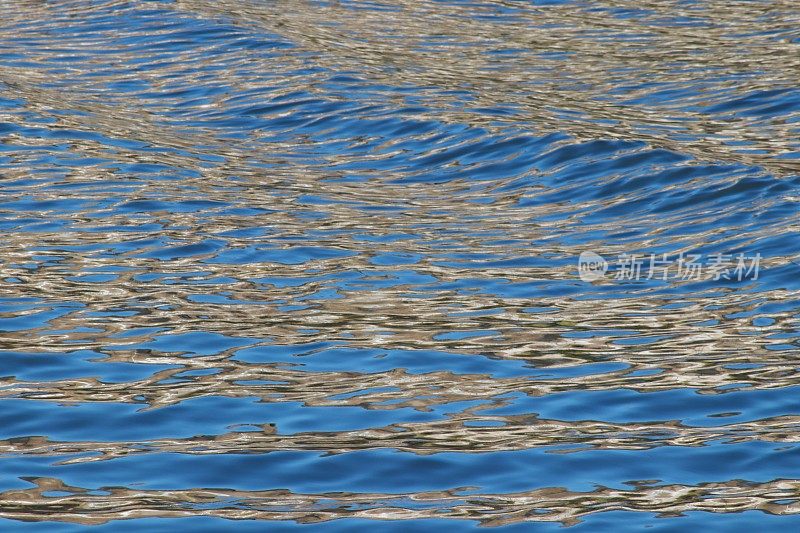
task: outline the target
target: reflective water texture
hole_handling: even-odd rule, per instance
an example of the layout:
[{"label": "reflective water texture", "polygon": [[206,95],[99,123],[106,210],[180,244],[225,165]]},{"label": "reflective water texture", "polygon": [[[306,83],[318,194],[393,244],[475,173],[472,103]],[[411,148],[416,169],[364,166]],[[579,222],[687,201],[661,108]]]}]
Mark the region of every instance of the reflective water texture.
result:
[{"label": "reflective water texture", "polygon": [[[0,3],[0,229],[4,246],[0,264],[0,529],[80,532],[88,523],[103,531],[464,530],[490,526],[511,530],[617,531],[648,526],[654,531],[800,528],[800,85],[800,7],[795,1],[619,1],[406,0],[309,2],[304,0],[26,1]],[[624,253],[761,253],[758,280],[579,280],[576,257],[588,249],[609,258]]]}]

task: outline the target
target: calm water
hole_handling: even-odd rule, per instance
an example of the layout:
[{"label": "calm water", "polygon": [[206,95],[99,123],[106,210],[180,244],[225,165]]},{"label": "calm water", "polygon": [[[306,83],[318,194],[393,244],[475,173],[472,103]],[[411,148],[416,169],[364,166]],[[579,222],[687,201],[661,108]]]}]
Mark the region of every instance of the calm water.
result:
[{"label": "calm water", "polygon": [[[4,531],[164,531],[449,531],[494,526],[501,530],[584,531],[792,530],[800,527],[800,11],[795,1],[606,1],[426,0],[313,2],[301,0],[44,1],[0,2],[0,381],[0,528]],[[742,279],[645,276],[613,279],[625,270],[615,259],[624,254],[760,255],[759,269]],[[609,259],[609,272],[593,282],[579,279],[578,256],[588,250]]]}]

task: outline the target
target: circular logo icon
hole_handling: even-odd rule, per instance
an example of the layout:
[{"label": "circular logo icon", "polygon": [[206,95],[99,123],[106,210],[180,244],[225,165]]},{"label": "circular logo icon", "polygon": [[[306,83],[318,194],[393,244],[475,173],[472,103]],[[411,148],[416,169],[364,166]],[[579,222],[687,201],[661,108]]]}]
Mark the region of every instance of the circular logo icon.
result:
[{"label": "circular logo icon", "polygon": [[580,279],[585,282],[591,282],[603,278],[608,268],[608,264],[604,258],[595,252],[588,251],[580,253],[578,264],[578,270]]}]

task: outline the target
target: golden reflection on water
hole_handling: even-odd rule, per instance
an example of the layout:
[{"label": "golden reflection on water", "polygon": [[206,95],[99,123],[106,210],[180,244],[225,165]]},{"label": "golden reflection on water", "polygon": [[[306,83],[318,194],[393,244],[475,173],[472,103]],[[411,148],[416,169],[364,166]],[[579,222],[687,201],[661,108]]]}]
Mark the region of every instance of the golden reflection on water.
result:
[{"label": "golden reflection on water", "polygon": [[[514,2],[448,3],[416,0],[385,3],[317,2],[277,0],[273,2],[181,0],[177,3],[189,12],[227,14],[244,25],[253,25],[288,37],[334,70],[364,72],[371,78],[390,84],[400,83],[470,91],[476,109],[512,109],[508,120],[502,114],[482,119],[455,102],[439,104],[453,121],[530,123],[545,131],[567,131],[582,140],[603,137],[635,138],[702,158],[718,158],[766,166],[771,172],[796,172],[800,167],[796,157],[800,128],[784,114],[761,119],[701,112],[704,108],[750,92],[796,86],[800,61],[800,10],[794,1],[758,2],[603,1],[590,3],[536,6]],[[676,93],[660,103],[635,104],[637,99],[668,90]],[[785,154],[795,154],[794,159],[775,159]],[[628,16],[614,14],[614,9],[626,11]]]},{"label": "golden reflection on water", "polygon": [[[525,521],[560,521],[566,526],[578,524],[581,518],[594,513],[622,510],[656,513],[663,517],[675,517],[687,512],[733,513],[756,509],[775,515],[795,514],[799,512],[800,481],[780,480],[763,483],[744,482],[739,480],[721,483],[703,483],[695,486],[679,485],[647,486],[647,480],[629,490],[618,490],[600,487],[590,492],[574,492],[559,488],[550,488],[521,493],[495,494],[460,494],[469,488],[401,495],[357,493],[299,494],[284,490],[256,491],[240,491],[220,489],[162,490],[138,490],[121,487],[103,487],[91,495],[87,489],[71,486],[53,478],[29,478],[34,488],[0,493],[0,516],[29,521],[55,520],[88,524],[101,524],[111,520],[157,517],[171,518],[197,516],[219,517],[237,520],[292,520],[307,524],[343,518],[356,518],[380,520],[403,520],[433,518],[477,520],[484,526],[500,526]],[[49,490],[67,494],[52,496],[45,495]]]}]

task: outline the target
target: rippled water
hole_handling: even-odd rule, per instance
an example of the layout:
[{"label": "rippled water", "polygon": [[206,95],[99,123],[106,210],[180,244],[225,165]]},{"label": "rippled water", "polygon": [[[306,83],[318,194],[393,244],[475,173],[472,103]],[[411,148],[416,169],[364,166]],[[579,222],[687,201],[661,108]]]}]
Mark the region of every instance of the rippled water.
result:
[{"label": "rippled water", "polygon": [[[4,244],[0,262],[0,529],[74,531],[91,524],[104,531],[363,530],[423,531],[500,525],[510,529],[616,531],[650,526],[653,531],[790,529],[800,526],[800,205],[800,7],[793,1],[394,1],[26,1],[0,3],[0,230]],[[611,259],[622,254],[761,254],[758,279],[579,279],[578,256],[589,250]]]}]

